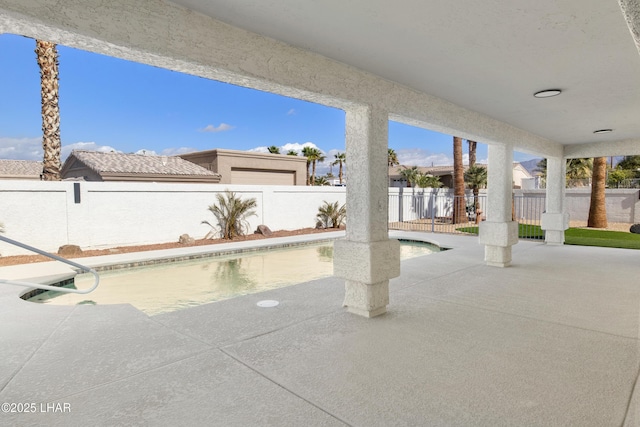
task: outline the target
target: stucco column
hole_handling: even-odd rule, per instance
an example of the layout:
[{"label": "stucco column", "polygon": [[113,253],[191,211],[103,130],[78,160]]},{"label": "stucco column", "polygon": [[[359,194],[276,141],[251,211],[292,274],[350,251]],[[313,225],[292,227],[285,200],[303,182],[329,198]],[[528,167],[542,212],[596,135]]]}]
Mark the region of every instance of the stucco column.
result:
[{"label": "stucco column", "polygon": [[518,223],[512,220],[513,154],[513,147],[509,144],[501,145],[493,144],[488,146],[488,165],[487,204],[486,221],[480,223],[479,230],[479,242],[485,245],[485,261],[489,266],[506,267],[511,263],[511,247],[518,242]]},{"label": "stucco column", "polygon": [[545,232],[545,240],[546,244],[563,245],[565,237],[564,233],[569,224],[569,215],[564,210],[565,188],[566,162],[563,158],[557,157],[548,157],[547,162],[546,196],[545,211],[541,217],[541,227]]},{"label": "stucco column", "polygon": [[346,111],[346,156],[349,170],[346,188],[347,210],[347,225],[346,240],[336,241],[334,245],[334,275],[345,279],[345,296],[344,305],[348,311],[367,317],[372,317],[385,313],[389,300],[389,279],[400,275],[400,256],[399,241],[388,239],[388,175],[387,171],[388,141],[388,112],[374,107],[355,107]]}]

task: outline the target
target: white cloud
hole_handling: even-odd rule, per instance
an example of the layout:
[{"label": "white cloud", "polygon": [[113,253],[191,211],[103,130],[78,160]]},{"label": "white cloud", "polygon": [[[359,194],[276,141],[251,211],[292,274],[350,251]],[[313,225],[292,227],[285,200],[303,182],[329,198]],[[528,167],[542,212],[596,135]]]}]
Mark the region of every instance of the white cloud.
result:
[{"label": "white cloud", "polygon": [[290,115],[295,115],[297,113],[295,109],[291,108],[293,109],[291,109],[285,114]]},{"label": "white cloud", "polygon": [[219,123],[221,124],[217,127],[211,124],[207,125],[206,127],[199,130],[201,132],[210,132],[214,133],[228,131],[234,129],[234,128],[235,127],[225,123]]},{"label": "white cloud", "polygon": [[[291,150],[295,150],[299,155],[304,147],[318,148],[314,143],[310,142],[306,142],[302,144],[298,143],[287,143],[283,145],[278,147],[281,154],[285,154]],[[268,146],[260,146],[247,150],[253,152],[268,153]]]},{"label": "white cloud", "polygon": [[73,144],[63,145],[61,152],[61,160],[64,162],[73,149],[88,151],[111,152],[116,152],[120,153],[121,151],[114,148],[114,147],[96,144],[95,142],[78,142]]},{"label": "white cloud", "polygon": [[265,153],[269,153],[268,148],[265,146],[261,146],[253,148],[249,150],[246,150],[252,152]]},{"label": "white cloud", "polygon": [[178,148],[167,148],[162,150],[160,154],[162,155],[169,156],[184,154],[185,154],[198,151],[198,149],[189,147],[180,147]]},{"label": "white cloud", "polygon": [[[444,153],[434,153],[423,149],[418,148],[414,149],[401,149],[396,151],[398,159],[401,165],[412,166],[430,167],[431,166],[446,166],[453,165],[453,159]],[[468,163],[468,154],[463,154],[463,161]]]},{"label": "white cloud", "polygon": [[318,148],[317,145],[312,142],[306,142],[302,144],[298,143],[287,143],[280,147],[281,151],[282,152],[286,154],[289,150],[294,150],[298,152],[299,155],[304,147]]},{"label": "white cloud", "polygon": [[18,138],[0,137],[0,159],[23,160],[37,160],[41,161],[43,157],[42,141],[41,137],[27,138]]},{"label": "white cloud", "polygon": [[[4,159],[25,160],[32,160],[41,161],[43,158],[43,150],[41,144],[41,137],[27,138],[16,138],[0,137],[0,158]],[[73,149],[92,151],[100,151],[104,152],[119,151],[112,147],[99,145],[94,142],[78,142],[76,143],[63,145],[61,149],[61,160],[64,162]]]}]

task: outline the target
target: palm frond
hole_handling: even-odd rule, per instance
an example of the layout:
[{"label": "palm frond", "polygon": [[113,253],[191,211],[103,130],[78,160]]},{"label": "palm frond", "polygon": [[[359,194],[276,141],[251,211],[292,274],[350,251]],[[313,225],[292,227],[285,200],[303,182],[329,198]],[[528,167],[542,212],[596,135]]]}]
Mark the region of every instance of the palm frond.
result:
[{"label": "palm frond", "polygon": [[237,236],[244,235],[249,226],[248,217],[257,215],[254,209],[257,205],[256,199],[254,198],[243,200],[233,192],[225,190],[224,194],[220,193],[216,195],[217,203],[209,206],[209,211],[215,216],[217,223],[217,228],[207,221],[201,222],[208,225],[213,229],[207,234],[207,238],[214,236],[218,231],[223,239],[232,239]]},{"label": "palm frond", "polygon": [[322,202],[325,203],[318,208],[318,213],[316,217],[321,224],[325,228],[338,228],[343,225],[346,219],[346,205],[340,206],[338,201],[331,203],[324,201]]}]

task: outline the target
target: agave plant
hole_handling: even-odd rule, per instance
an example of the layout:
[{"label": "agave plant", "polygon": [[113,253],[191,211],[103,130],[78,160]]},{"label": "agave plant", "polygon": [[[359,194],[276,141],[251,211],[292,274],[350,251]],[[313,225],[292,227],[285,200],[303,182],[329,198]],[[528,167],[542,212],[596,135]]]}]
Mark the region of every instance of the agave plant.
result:
[{"label": "agave plant", "polygon": [[346,205],[339,206],[339,202],[330,203],[326,201],[323,201],[324,203],[318,210],[317,218],[324,228],[339,228],[344,222],[346,218]]},{"label": "agave plant", "polygon": [[217,225],[213,225],[206,220],[201,223],[209,225],[212,229],[204,238],[211,238],[217,234],[217,227],[223,239],[232,239],[237,236],[245,234],[249,226],[247,217],[257,215],[254,209],[257,205],[255,198],[243,200],[233,192],[226,190],[224,194],[216,194],[217,203],[208,207],[217,220]]}]

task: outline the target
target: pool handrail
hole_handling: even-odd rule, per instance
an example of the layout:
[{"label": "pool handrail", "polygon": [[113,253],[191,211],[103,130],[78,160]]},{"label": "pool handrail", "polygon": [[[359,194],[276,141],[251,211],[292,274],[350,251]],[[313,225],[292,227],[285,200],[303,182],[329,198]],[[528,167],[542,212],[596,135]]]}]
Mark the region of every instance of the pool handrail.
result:
[{"label": "pool handrail", "polygon": [[21,281],[17,281],[4,279],[0,279],[0,284],[6,284],[20,286],[66,293],[87,294],[96,289],[99,283],[99,274],[93,269],[39,249],[14,240],[0,235],[0,240],[5,242],[42,255],[60,262],[67,264],[94,275],[94,283],[92,287],[82,290],[41,284]]}]

